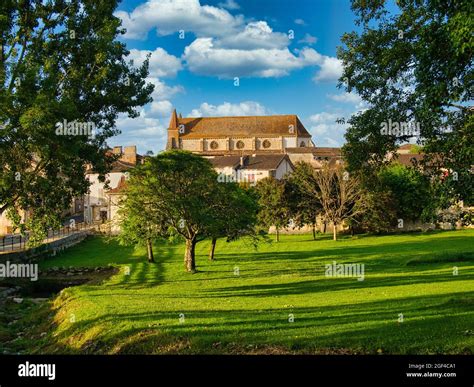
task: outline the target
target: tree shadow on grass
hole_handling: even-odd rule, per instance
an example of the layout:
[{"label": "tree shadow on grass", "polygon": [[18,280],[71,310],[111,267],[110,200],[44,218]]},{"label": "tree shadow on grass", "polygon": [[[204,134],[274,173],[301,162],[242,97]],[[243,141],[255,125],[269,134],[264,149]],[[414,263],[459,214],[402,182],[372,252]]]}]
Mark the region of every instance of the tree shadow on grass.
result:
[{"label": "tree shadow on grass", "polygon": [[[390,353],[460,352],[459,348],[467,347],[466,351],[472,351],[473,340],[463,332],[474,324],[473,304],[474,292],[465,292],[452,295],[420,296],[335,306],[277,308],[261,310],[229,309],[215,310],[181,309],[159,312],[105,314],[95,318],[78,321],[58,333],[54,345],[45,351],[54,350],[60,353],[162,353],[167,351],[166,346],[170,346],[178,352],[201,353],[214,353],[215,343],[219,343],[221,352],[225,353],[227,345],[238,343],[281,345],[289,349],[301,349],[311,352],[323,348],[350,348],[374,353],[379,347]],[[89,330],[94,330],[97,335],[80,345],[75,341]],[[107,328],[122,326],[126,322],[133,322],[132,327],[124,329],[118,333],[111,333]],[[179,322],[180,312],[187,316],[184,323]],[[294,315],[294,322],[290,324],[288,317],[290,313]],[[403,323],[398,322],[400,312],[404,315]],[[102,331],[96,329],[102,325]],[[162,347],[156,347],[161,341]]]},{"label": "tree shadow on grass", "polygon": [[169,249],[161,246],[159,248],[155,247],[155,263],[141,262],[124,266],[123,271],[114,282],[107,284],[107,288],[114,287],[125,287],[131,289],[140,289],[148,287],[153,287],[165,282],[166,263],[172,261],[175,257],[174,253]]},{"label": "tree shadow on grass", "polygon": [[237,260],[242,262],[250,260],[256,260],[261,261],[278,259],[284,257],[294,260],[321,259],[362,259],[372,259],[371,256],[378,256],[382,255],[393,254],[395,260],[404,254],[411,255],[422,253],[429,254],[440,251],[457,250],[456,239],[463,240],[467,243],[468,237],[454,237],[449,241],[452,248],[446,249],[446,240],[441,240],[437,239],[431,240],[404,242],[403,246],[397,243],[388,243],[379,245],[335,246],[329,247],[324,249],[318,248],[311,250],[300,251],[296,250],[255,252],[247,253],[218,254],[216,263],[229,260]]},{"label": "tree shadow on grass", "polygon": [[443,282],[453,282],[470,280],[474,279],[473,271],[470,276],[457,276],[447,275],[443,276],[439,274],[411,276],[388,276],[371,280],[369,276],[363,281],[359,281],[354,278],[323,278],[304,281],[299,281],[274,284],[254,284],[239,286],[229,286],[217,288],[210,290],[203,289],[195,298],[217,298],[240,297],[270,297],[294,295],[309,294],[322,292],[352,290],[383,287],[388,288],[407,285],[415,285],[431,283],[435,286]]}]

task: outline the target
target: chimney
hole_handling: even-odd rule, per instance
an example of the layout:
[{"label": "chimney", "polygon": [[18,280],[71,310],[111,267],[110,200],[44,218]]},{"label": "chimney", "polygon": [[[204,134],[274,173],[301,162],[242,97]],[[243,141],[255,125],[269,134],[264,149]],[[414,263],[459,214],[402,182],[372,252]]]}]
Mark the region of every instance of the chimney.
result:
[{"label": "chimney", "polygon": [[124,146],[124,151],[122,155],[121,160],[127,163],[134,165],[136,165],[137,161],[137,159],[136,146],[126,146],[125,148]]},{"label": "chimney", "polygon": [[112,151],[114,155],[121,155],[122,153],[122,146],[115,146],[114,148],[113,146],[113,151]]}]

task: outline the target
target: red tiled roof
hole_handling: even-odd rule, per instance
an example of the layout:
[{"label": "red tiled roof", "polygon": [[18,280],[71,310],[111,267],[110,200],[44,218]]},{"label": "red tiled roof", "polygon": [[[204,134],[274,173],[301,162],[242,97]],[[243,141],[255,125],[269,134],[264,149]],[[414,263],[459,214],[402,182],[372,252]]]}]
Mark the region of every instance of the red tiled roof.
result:
[{"label": "red tiled roof", "polygon": [[398,154],[394,159],[394,161],[398,161],[401,164],[407,166],[412,166],[417,163],[418,163],[423,160],[424,156],[425,155],[419,154]]},{"label": "red tiled roof", "polygon": [[135,165],[119,160],[115,162],[114,161],[113,166],[111,172],[124,172],[130,169],[135,167]]},{"label": "red tiled roof", "polygon": [[116,187],[107,191],[108,194],[119,194],[125,189],[127,185],[125,176],[121,176],[121,178]]},{"label": "red tiled roof", "polygon": [[[120,159],[117,160],[112,163],[112,167],[109,173],[114,172],[124,172],[133,168],[137,165],[142,164],[146,157],[138,154],[136,156],[136,164],[133,164]],[[89,167],[88,165],[85,173],[88,174],[95,174],[96,172]],[[108,156],[114,154],[110,151],[107,152]]]},{"label": "red tiled roof", "polygon": [[271,154],[267,155],[261,155],[249,156],[245,163],[244,167],[241,169],[260,170],[273,170],[277,169],[281,162],[286,159],[290,164],[292,166],[293,166],[287,155],[283,154]]},{"label": "red tiled roof", "polygon": [[[170,121],[170,129],[178,129],[180,125],[184,125],[184,133],[180,133],[179,137],[184,139],[201,138],[249,137],[262,136],[276,137],[281,136],[288,136],[311,137],[309,133],[296,115],[249,116],[215,117],[187,118],[179,118],[174,111]],[[290,132],[291,125],[294,129],[294,133]]]},{"label": "red tiled roof", "polygon": [[293,165],[289,158],[286,154],[257,154],[253,155],[242,156],[244,166],[239,167],[241,160],[241,156],[218,156],[209,159],[214,168],[223,168],[228,167],[244,169],[257,170],[273,170],[277,169],[281,162],[286,159],[290,164],[293,168]]},{"label": "red tiled roof", "polygon": [[214,168],[223,168],[230,167],[234,168],[238,166],[240,163],[240,156],[217,156],[215,157],[207,159],[210,161]]},{"label": "red tiled roof", "polygon": [[340,158],[342,155],[341,148],[319,147],[293,147],[289,148],[286,148],[287,153],[292,154],[305,154],[310,153],[317,157],[336,157]]}]

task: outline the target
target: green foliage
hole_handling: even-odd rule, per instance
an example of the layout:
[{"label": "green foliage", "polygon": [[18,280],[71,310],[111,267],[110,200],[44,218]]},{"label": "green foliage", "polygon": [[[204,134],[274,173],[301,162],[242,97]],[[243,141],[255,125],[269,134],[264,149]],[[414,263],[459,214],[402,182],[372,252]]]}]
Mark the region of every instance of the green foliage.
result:
[{"label": "green foliage", "polygon": [[382,189],[390,193],[393,201],[397,217],[406,220],[430,220],[434,217],[433,202],[435,199],[433,197],[429,179],[415,168],[409,168],[397,163],[395,163],[381,170],[379,174],[379,178]]},{"label": "green foliage", "polygon": [[129,179],[120,199],[118,213],[120,229],[121,230],[117,238],[122,245],[135,245],[148,246],[148,261],[153,262],[153,253],[151,247],[152,242],[163,236],[163,226],[155,221],[154,210],[149,201],[150,194],[153,194],[148,187],[137,169],[131,171]]},{"label": "green foliage", "polygon": [[363,190],[362,197],[359,203],[359,215],[353,219],[350,219],[349,223],[354,230],[368,232],[380,233],[392,231],[397,224],[396,200],[391,191],[381,189],[378,191]]},{"label": "green foliage", "polygon": [[175,242],[177,237],[184,238],[187,242],[185,257],[187,271],[195,271],[194,250],[196,243],[208,237],[216,238],[224,236],[231,240],[244,236],[256,237],[254,229],[257,210],[254,195],[233,183],[226,184],[218,183],[216,173],[207,159],[186,151],[172,150],[146,159],[145,163],[132,170],[120,209],[121,226],[122,230],[120,240],[124,243],[135,243],[164,238]]},{"label": "green foliage", "polygon": [[314,169],[309,163],[300,162],[295,165],[295,169],[286,181],[286,188],[288,200],[288,205],[291,218],[293,219],[296,226],[301,227],[308,224],[315,225],[317,218],[322,212],[322,206],[315,193],[319,190],[317,181],[314,176]]},{"label": "green foliage", "polygon": [[202,157],[186,151],[166,151],[154,157],[149,157],[144,164],[136,168],[132,173],[133,184],[141,195],[149,210],[154,224],[160,225],[159,229],[165,238],[178,234],[188,240],[196,237],[205,238],[207,228],[214,220],[213,206],[215,196],[218,190],[217,175],[209,161]]},{"label": "green foliage", "polygon": [[213,221],[207,226],[206,234],[215,238],[226,237],[228,241],[238,239],[239,237],[246,236],[253,238],[257,238],[255,227],[257,220],[257,215],[258,209],[256,196],[252,190],[242,187],[236,183],[228,182],[230,183],[219,183],[215,192],[213,200]]},{"label": "green foliage", "polygon": [[357,21],[362,31],[347,33],[342,37],[343,47],[338,48],[338,57],[343,61],[344,71],[340,80],[346,84],[348,91],[356,91],[368,105],[368,109],[351,117],[346,135],[347,143],[343,149],[350,171],[359,171],[370,180],[386,162],[385,155],[410,139],[410,135],[393,136],[380,133],[381,124],[390,120],[398,122],[415,122],[420,124],[420,135],[417,141],[423,145],[427,173],[437,176],[442,168],[457,172],[459,179],[448,181],[442,187],[453,200],[462,199],[467,203],[473,203],[473,176],[470,169],[474,162],[472,142],[474,137],[472,111],[468,106],[472,101],[474,76],[472,62],[474,47],[474,30],[473,3],[469,0],[448,1],[406,0],[397,2],[398,10],[391,15],[382,1],[353,0],[352,8],[358,17]]},{"label": "green foliage", "polygon": [[[20,1],[8,0],[0,2],[0,160],[0,214],[7,209],[31,211],[30,216],[35,218],[32,232],[44,232],[51,222],[47,217],[59,219],[62,212],[70,205],[72,198],[86,193],[89,187],[84,173],[87,166],[91,166],[103,178],[114,158],[106,154],[106,139],[117,133],[115,123],[120,112],[134,118],[138,115],[137,108],[149,102],[154,85],[144,83],[148,72],[148,60],[137,69],[125,60],[128,52],[119,38],[124,32],[120,26],[120,20],[113,15],[118,1],[98,1],[84,0]],[[96,128],[94,134],[56,135],[57,124],[65,121],[84,123]]]},{"label": "green foliage", "polygon": [[287,197],[285,193],[285,182],[272,177],[268,177],[259,181],[255,187],[259,197],[258,202],[259,207],[258,218],[258,222],[262,228],[268,230],[271,226],[275,226],[277,233],[277,241],[279,237],[278,231],[288,225],[290,212],[287,203],[288,205]]}]

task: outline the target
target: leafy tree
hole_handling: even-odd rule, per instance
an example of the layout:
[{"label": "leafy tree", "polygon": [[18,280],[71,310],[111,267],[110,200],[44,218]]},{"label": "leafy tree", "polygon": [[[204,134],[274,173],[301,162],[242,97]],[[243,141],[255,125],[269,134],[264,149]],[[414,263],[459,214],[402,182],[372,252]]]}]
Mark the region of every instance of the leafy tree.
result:
[{"label": "leafy tree", "polygon": [[207,234],[211,236],[211,247],[209,253],[209,260],[214,260],[214,256],[217,238],[222,237],[226,237],[228,242],[243,237],[247,237],[251,239],[254,244],[258,243],[258,237],[255,227],[257,220],[257,199],[251,190],[243,188],[236,183],[219,183],[214,197],[213,212],[213,221],[206,230]]},{"label": "leafy tree", "polygon": [[118,237],[121,244],[128,245],[142,245],[147,247],[147,259],[150,263],[154,262],[153,245],[153,241],[163,236],[166,232],[165,226],[156,222],[161,218],[155,216],[155,212],[152,203],[149,199],[153,194],[152,187],[147,180],[142,180],[142,175],[138,169],[133,169],[131,172],[122,196],[119,202],[119,207],[118,214],[120,230]]},{"label": "leafy tree", "polygon": [[386,189],[381,188],[378,190],[362,190],[361,199],[358,203],[359,207],[359,214],[348,221],[352,234],[356,231],[367,231],[377,233],[388,232],[392,230],[397,224],[396,200],[393,195],[392,192]]},{"label": "leafy tree", "polygon": [[154,226],[153,231],[164,238],[173,239],[177,236],[184,238],[186,245],[184,257],[185,270],[189,272],[195,272],[196,268],[195,259],[195,248],[197,243],[208,236],[208,231],[216,218],[216,203],[215,196],[219,189],[217,179],[217,174],[208,160],[198,155],[186,151],[174,150],[161,153],[153,157],[148,157],[144,163],[136,168],[132,175],[137,195],[141,195],[140,201],[145,204],[143,217],[147,219],[145,225]]},{"label": "leafy tree", "polygon": [[148,73],[148,61],[138,68],[126,61],[127,51],[124,44],[117,39],[125,32],[120,26],[120,20],[113,15],[118,1],[69,0],[33,1],[1,0],[0,5],[0,214],[7,210],[13,219],[23,210],[28,211],[31,231],[41,234],[50,226],[59,222],[60,215],[70,204],[73,197],[85,194],[89,188],[84,171],[89,165],[103,178],[114,158],[107,153],[106,139],[117,133],[115,124],[118,114],[125,113],[130,117],[138,116],[136,108],[150,102],[153,85],[144,83]]},{"label": "leafy tree", "polygon": [[386,192],[390,192],[395,205],[395,211],[398,218],[412,220],[424,220],[422,221],[432,220],[435,214],[436,200],[433,196],[429,178],[415,168],[407,167],[396,163],[382,169],[379,173],[380,182],[382,189]]},{"label": "leafy tree", "polygon": [[312,227],[313,239],[316,240],[316,230],[317,218],[322,212],[322,207],[320,202],[314,193],[318,190],[318,185],[314,175],[314,168],[308,163],[300,162],[295,165],[294,170],[287,180],[287,189],[288,205],[291,218],[294,220],[296,226],[301,227],[310,224]]},{"label": "leafy tree", "polygon": [[285,185],[284,181],[278,180],[272,177],[268,177],[259,181],[256,185],[256,190],[259,196],[258,204],[259,206],[258,220],[260,225],[268,229],[272,226],[275,226],[276,230],[276,241],[279,241],[279,230],[288,225],[289,219],[289,210],[287,204],[287,198],[285,192]]},{"label": "leafy tree", "polygon": [[[361,172],[360,176],[370,182],[384,163],[386,153],[395,150],[398,143],[404,143],[416,134],[426,156],[424,162],[432,167],[428,170],[436,176],[443,167],[457,173],[457,179],[446,179],[444,187],[454,199],[460,198],[471,204],[473,200],[473,176],[469,169],[474,162],[472,143],[474,135],[474,119],[469,105],[473,98],[474,82],[472,61],[474,46],[474,20],[472,16],[473,6],[470,0],[443,1],[421,0],[403,0],[397,2],[398,9],[391,14],[383,1],[371,0],[352,0],[352,8],[357,16],[357,24],[361,26],[361,32],[346,33],[342,38],[343,46],[338,49],[338,56],[343,62],[344,70],[340,80],[351,91],[355,90],[367,104],[368,109],[351,117],[346,135],[347,143],[344,148],[349,170]],[[384,133],[380,128],[389,121],[400,123],[414,122],[419,124],[420,133]]]}]

